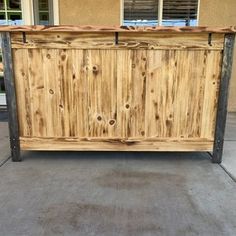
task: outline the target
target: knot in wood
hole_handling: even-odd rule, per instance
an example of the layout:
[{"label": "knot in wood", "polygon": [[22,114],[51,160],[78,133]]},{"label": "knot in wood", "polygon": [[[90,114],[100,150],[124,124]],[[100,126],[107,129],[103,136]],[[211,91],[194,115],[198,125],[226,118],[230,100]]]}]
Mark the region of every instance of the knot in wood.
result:
[{"label": "knot in wood", "polygon": [[97,65],[94,65],[92,68],[93,74],[96,75],[97,75],[99,70]]},{"label": "knot in wood", "polygon": [[98,66],[96,65],[94,65],[92,69],[93,69],[94,72],[98,71]]},{"label": "knot in wood", "polygon": [[66,59],[66,55],[62,55],[61,58],[62,61],[65,61]]},{"label": "knot in wood", "polygon": [[109,122],[110,125],[114,125],[115,124],[115,120],[113,119],[112,118]]},{"label": "knot in wood", "polygon": [[50,94],[54,94],[54,92],[51,88],[49,91]]},{"label": "knot in wood", "polygon": [[99,116],[97,116],[97,120],[100,121],[102,120],[102,118],[99,114]]},{"label": "knot in wood", "polygon": [[129,104],[126,104],[125,107],[127,109],[131,108],[130,107]]}]

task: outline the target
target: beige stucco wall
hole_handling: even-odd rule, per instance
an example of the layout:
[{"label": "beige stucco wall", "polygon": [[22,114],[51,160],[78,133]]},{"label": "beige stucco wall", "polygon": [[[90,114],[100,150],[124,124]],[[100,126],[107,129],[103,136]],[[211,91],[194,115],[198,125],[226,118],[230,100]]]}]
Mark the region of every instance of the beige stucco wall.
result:
[{"label": "beige stucco wall", "polygon": [[[236,0],[201,0],[200,6],[199,25],[218,26],[227,26],[236,25]],[[229,105],[228,110],[231,111],[236,111],[236,45],[235,43],[234,58],[233,69],[230,87],[229,101]]]},{"label": "beige stucco wall", "polygon": [[60,24],[77,24],[90,25],[120,25],[120,0],[59,0],[59,10]]}]

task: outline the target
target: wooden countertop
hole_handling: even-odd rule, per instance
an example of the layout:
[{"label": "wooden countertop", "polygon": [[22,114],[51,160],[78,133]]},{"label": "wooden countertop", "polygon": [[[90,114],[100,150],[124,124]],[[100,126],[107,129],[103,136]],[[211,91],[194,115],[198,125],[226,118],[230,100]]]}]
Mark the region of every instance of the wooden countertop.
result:
[{"label": "wooden countertop", "polygon": [[95,32],[99,33],[100,32],[142,32],[165,33],[236,33],[236,26],[224,27],[209,27],[205,26],[195,27],[166,27],[162,26],[152,27],[145,27],[123,26],[95,26],[85,25],[81,26],[71,25],[49,26],[35,25],[37,26],[0,26],[0,32]]}]

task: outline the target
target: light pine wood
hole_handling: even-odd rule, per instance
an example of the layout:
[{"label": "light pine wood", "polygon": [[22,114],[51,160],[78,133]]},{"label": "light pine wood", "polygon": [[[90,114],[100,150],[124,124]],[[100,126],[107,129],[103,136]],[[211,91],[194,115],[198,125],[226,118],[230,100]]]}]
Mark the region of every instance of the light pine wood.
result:
[{"label": "light pine wood", "polygon": [[117,115],[117,97],[116,62],[116,51],[102,50],[89,50],[88,55],[88,66],[87,64],[88,72],[88,113],[89,111],[88,120],[88,129],[89,137],[114,137],[118,136],[117,131],[117,123],[116,119]]},{"label": "light pine wood", "polygon": [[[217,101],[219,90],[222,56],[223,35],[213,34],[210,46],[206,34],[198,35],[192,34],[162,34],[159,38],[147,33],[146,37],[141,33],[135,33],[129,37],[124,33],[120,33],[119,39],[125,41],[131,46],[134,42],[145,42],[149,45],[157,44],[160,48],[120,46],[110,44],[105,48],[99,46],[97,39],[103,39],[103,34],[95,34],[94,45],[91,37],[88,43],[94,47],[85,49],[76,47],[93,33],[84,34],[82,38],[68,33],[47,33],[48,37],[44,39],[39,33],[35,34],[31,32],[30,37],[26,34],[27,43],[18,44],[20,34],[14,32],[12,42],[18,113],[19,113],[20,143],[22,149],[33,150],[110,150],[139,151],[211,151],[213,147]],[[31,39],[37,40],[37,47],[28,46]],[[77,46],[65,47],[69,42]],[[105,34],[108,39],[114,35]],[[47,42],[53,46],[44,46]],[[66,43],[61,43],[62,38]]]},{"label": "light pine wood", "polygon": [[183,49],[200,50],[198,49],[222,50],[224,42],[224,34],[214,33],[211,36],[211,43],[209,44],[209,33],[195,33],[190,35],[186,33],[177,34],[175,33],[161,33],[155,34],[148,32],[135,32],[131,34],[122,32],[118,34],[118,44],[115,43],[115,33],[108,32],[96,33],[75,33],[73,34],[69,32],[59,33],[54,33],[54,34],[46,32],[43,34],[37,34],[29,32],[24,34],[25,42],[23,39],[23,34],[18,32],[11,34],[12,40],[12,48],[45,48],[80,49],[153,49],[160,49],[164,50],[173,49]]},{"label": "light pine wood", "polygon": [[51,138],[20,138],[20,145],[21,149],[26,150],[47,150],[51,151],[55,150],[86,151],[149,151],[211,151],[213,147],[213,141],[204,139],[194,140],[173,140],[169,139],[153,140],[141,140],[133,139],[129,140],[109,139],[84,139],[62,138],[57,139]]},{"label": "light pine wood", "polygon": [[20,136],[31,137],[33,133],[32,130],[32,124],[31,99],[30,83],[28,73],[28,52],[25,48],[21,50],[14,50],[13,57],[13,61],[19,60],[21,62],[19,63],[14,63],[14,71],[16,75],[17,73],[17,78],[15,81],[16,93],[17,99],[18,115],[18,119],[20,130]]},{"label": "light pine wood", "polygon": [[[192,137],[200,137],[209,138],[213,137],[216,112],[216,100],[220,75],[220,68],[221,52],[205,51],[200,51],[196,52],[190,51],[150,51],[149,61],[150,69],[150,78],[147,87],[147,94],[146,105],[147,109],[146,120],[150,120],[147,123],[148,137],[155,135],[162,137],[179,137],[183,138]],[[211,68],[215,68],[213,72]],[[212,71],[210,75],[208,71]],[[159,80],[154,79],[159,77]]]}]

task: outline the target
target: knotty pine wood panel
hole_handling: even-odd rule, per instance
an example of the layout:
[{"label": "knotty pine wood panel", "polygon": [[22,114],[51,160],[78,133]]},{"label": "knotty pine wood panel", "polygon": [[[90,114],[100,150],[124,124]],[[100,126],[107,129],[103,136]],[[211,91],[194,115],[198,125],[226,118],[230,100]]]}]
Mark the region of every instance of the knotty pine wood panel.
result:
[{"label": "knotty pine wood panel", "polygon": [[211,51],[177,51],[173,50],[165,51],[153,50],[148,52],[149,74],[147,82],[146,103],[146,112],[145,116],[146,126],[146,137],[175,137],[184,138],[201,137],[213,139],[214,135],[214,129],[216,112],[217,96],[219,88],[220,72],[221,52]]},{"label": "knotty pine wood panel", "polygon": [[205,137],[209,142],[213,140],[220,70],[222,55],[221,51],[195,50],[116,50],[44,49],[13,49],[15,77],[17,88],[17,102],[20,120],[20,137],[57,138],[100,138],[122,140],[133,138],[137,140],[146,140],[150,138],[158,140],[165,138],[186,139],[194,138],[202,141]]}]

